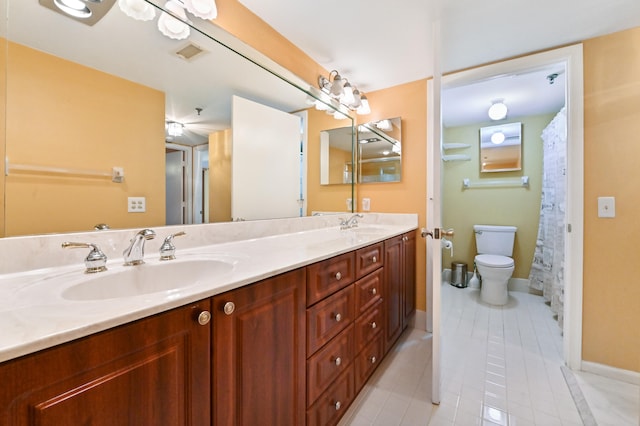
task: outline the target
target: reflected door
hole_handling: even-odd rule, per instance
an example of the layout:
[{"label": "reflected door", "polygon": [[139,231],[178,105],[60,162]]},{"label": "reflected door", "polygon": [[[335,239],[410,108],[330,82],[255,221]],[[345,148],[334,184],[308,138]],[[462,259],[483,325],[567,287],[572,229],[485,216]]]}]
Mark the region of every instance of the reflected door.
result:
[{"label": "reflected door", "polygon": [[300,130],[300,117],[254,102],[234,96],[232,114],[232,191],[231,200],[233,220],[246,220],[294,217],[300,216]]},{"label": "reflected door", "polygon": [[166,155],[166,225],[184,224],[184,152],[175,150],[167,150]]}]

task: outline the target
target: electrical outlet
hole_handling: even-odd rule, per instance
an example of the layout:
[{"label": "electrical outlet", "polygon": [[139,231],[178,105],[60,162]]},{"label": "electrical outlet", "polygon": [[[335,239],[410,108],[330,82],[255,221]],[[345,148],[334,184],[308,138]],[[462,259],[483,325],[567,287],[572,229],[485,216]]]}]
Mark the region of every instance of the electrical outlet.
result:
[{"label": "electrical outlet", "polygon": [[370,211],[371,206],[370,202],[370,198],[363,198],[362,201],[362,210],[365,211]]},{"label": "electrical outlet", "polygon": [[603,218],[615,218],[615,197],[598,197],[598,217]]},{"label": "electrical outlet", "polygon": [[133,213],[142,213],[146,211],[146,198],[144,197],[128,197],[128,212]]},{"label": "electrical outlet", "polygon": [[352,211],[353,209],[353,205],[351,197],[346,199],[347,211]]}]

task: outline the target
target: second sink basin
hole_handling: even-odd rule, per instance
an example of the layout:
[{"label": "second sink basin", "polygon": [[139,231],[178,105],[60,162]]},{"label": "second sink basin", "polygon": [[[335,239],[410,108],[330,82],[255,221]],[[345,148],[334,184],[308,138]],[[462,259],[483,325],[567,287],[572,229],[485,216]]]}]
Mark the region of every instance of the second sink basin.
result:
[{"label": "second sink basin", "polygon": [[187,260],[176,260],[151,264],[146,263],[141,265],[125,267],[116,271],[109,271],[85,276],[82,281],[69,287],[62,292],[62,298],[69,300],[86,301],[129,297],[165,291],[178,290],[195,285],[204,281],[232,271],[235,265],[232,261],[213,259],[191,259]]}]

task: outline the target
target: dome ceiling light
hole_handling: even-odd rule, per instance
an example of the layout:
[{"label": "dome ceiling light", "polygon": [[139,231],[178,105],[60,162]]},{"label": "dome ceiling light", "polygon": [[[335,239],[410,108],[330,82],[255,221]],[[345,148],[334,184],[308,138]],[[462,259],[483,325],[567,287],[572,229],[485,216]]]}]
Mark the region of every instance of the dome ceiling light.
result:
[{"label": "dome ceiling light", "polygon": [[490,119],[495,121],[499,120],[506,119],[508,108],[501,98],[500,100],[493,101],[488,111],[488,115]]}]

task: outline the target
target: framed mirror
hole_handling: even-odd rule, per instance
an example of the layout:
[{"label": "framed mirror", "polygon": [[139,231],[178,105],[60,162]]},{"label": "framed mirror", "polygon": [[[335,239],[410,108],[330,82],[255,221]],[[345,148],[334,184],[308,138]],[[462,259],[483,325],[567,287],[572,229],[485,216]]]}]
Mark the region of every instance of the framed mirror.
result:
[{"label": "framed mirror", "polygon": [[358,183],[382,182],[400,182],[402,165],[401,156],[402,151],[401,142],[401,117],[396,117],[367,123],[357,126],[358,142],[357,146],[358,154]]},{"label": "framed mirror", "polygon": [[[167,37],[157,29],[158,20],[165,15],[159,0],[145,1],[156,16],[147,21],[133,19],[122,11],[117,1],[95,25],[86,25],[40,5],[39,1],[1,0],[0,4],[6,16],[3,44],[6,51],[0,62],[6,73],[5,105],[6,141],[4,151],[7,169],[3,174],[5,226],[4,236],[92,230],[95,224],[106,223],[112,228],[161,226],[168,223],[167,208],[175,206],[168,195],[167,171],[176,164],[192,165],[173,174],[186,178],[173,185],[180,197],[177,212],[185,223],[200,223],[208,220],[231,220],[234,215],[207,215],[205,211],[228,201],[220,201],[218,163],[223,157],[227,168],[232,150],[232,98],[236,96],[284,113],[296,115],[304,132],[295,140],[294,155],[301,175],[296,178],[296,209],[290,216],[306,215],[308,210],[335,210],[328,197],[313,197],[321,182],[305,175],[308,151],[318,149],[321,126],[313,123],[315,114],[304,115],[309,109],[308,97],[317,95],[311,86],[209,22],[189,15],[188,36],[180,40]],[[341,205],[354,194],[352,186],[346,184],[344,190],[331,196]],[[354,124],[348,115],[346,120],[332,120],[342,127]],[[278,159],[269,162],[270,173],[279,170]],[[121,174],[120,182],[114,182],[111,177],[117,169]],[[144,198],[144,209],[129,202]],[[268,191],[279,191],[282,185],[273,184]],[[319,200],[312,206],[306,206],[307,200]]]},{"label": "framed mirror", "polygon": [[518,122],[484,127],[480,128],[480,172],[494,172],[517,171],[522,169],[522,124]]}]

